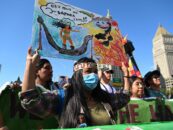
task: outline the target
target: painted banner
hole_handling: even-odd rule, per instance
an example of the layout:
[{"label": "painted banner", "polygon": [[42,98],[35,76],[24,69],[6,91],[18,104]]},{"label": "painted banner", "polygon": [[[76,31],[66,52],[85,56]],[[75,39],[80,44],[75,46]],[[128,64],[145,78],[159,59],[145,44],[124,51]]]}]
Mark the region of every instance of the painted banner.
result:
[{"label": "painted banner", "polygon": [[117,22],[113,20],[85,10],[56,0],[35,0],[34,18],[33,23],[32,42],[32,46],[33,50],[38,49],[40,50],[40,55],[50,57],[69,59],[73,60],[77,60],[83,57],[91,57],[101,64],[110,64],[112,65],[121,66],[121,62],[126,62],[127,64],[127,59],[125,53],[122,42],[122,36],[118,27]]},{"label": "painted banner", "polygon": [[173,121],[173,100],[167,100],[151,99],[141,100],[137,99],[139,100],[131,100],[129,104],[125,107],[118,111],[118,115],[117,119],[118,119],[117,123],[119,124],[128,123],[141,123],[161,121]]},{"label": "painted banner", "polygon": [[[146,123],[138,124],[140,123],[136,124],[124,124],[118,125],[120,124],[112,125],[102,126],[98,126],[90,127],[82,128],[82,130],[173,130],[173,122],[156,122],[152,123]],[[81,130],[81,128],[71,128],[69,129],[64,129],[67,130]],[[61,129],[48,129],[51,130],[63,130]]]},{"label": "painted banner", "polygon": [[[41,119],[33,115],[26,111],[21,107],[20,102],[18,97],[18,93],[21,89],[22,88],[17,88],[13,89],[9,87],[8,87],[4,90],[3,90],[0,96],[0,126],[6,125],[10,130],[24,130],[39,129],[43,128],[44,129],[54,129],[58,127],[58,121],[54,118],[56,117],[52,117],[45,119]],[[143,125],[143,123],[157,122],[164,121],[173,121],[173,100],[164,100],[148,99],[146,100],[131,100],[129,104],[125,107],[118,111],[117,120],[117,124],[127,124],[139,123],[139,124]],[[114,126],[110,126],[110,128],[114,128]],[[98,127],[94,127],[92,128],[96,128]]]}]

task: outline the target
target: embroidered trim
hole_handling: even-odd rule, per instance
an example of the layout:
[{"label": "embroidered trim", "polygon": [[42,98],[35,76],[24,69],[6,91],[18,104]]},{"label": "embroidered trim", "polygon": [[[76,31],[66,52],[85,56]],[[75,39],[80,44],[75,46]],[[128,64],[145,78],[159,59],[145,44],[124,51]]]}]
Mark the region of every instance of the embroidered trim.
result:
[{"label": "embroidered trim", "polygon": [[95,68],[93,67],[97,68],[97,64],[96,63],[88,62],[87,63],[83,63],[77,64],[74,66],[74,71],[77,71],[84,68]]}]

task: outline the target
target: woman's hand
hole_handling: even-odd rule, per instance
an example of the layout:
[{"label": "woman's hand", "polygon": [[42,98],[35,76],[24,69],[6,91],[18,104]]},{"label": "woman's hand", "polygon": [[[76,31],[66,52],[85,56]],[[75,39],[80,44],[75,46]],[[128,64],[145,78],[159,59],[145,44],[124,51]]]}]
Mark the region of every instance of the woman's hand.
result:
[{"label": "woman's hand", "polygon": [[124,92],[125,90],[128,94],[129,92],[130,86],[129,77],[129,73],[128,68],[124,63],[123,61],[122,63],[121,70],[123,71],[124,77]]},{"label": "woman's hand", "polygon": [[36,72],[36,65],[40,59],[40,57],[38,53],[38,50],[36,50],[33,54],[32,51],[31,46],[28,50],[27,57],[26,65],[24,75],[22,87],[22,92],[29,91],[27,90],[33,89],[35,88],[35,84]]},{"label": "woman's hand", "polygon": [[128,78],[129,74],[128,68],[124,63],[123,61],[122,64],[121,69],[125,77],[126,75]]},{"label": "woman's hand", "polygon": [[32,55],[32,48],[31,47],[28,49],[27,58],[26,57],[27,61],[29,61],[33,64],[31,65],[36,65],[40,59],[40,57],[38,53],[38,50],[36,50]]},{"label": "woman's hand", "polygon": [[100,80],[102,78],[102,74],[103,74],[102,70],[98,70],[98,76]]}]

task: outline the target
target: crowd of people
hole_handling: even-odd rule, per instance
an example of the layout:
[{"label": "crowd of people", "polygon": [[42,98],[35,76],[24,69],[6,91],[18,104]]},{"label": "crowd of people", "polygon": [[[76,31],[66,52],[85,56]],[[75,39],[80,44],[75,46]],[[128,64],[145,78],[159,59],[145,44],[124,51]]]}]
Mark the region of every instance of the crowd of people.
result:
[{"label": "crowd of people", "polygon": [[[13,88],[21,86],[21,91],[19,94],[19,98],[21,102],[22,107],[32,114],[41,118],[46,118],[51,116],[55,116],[58,121],[60,128],[68,128],[83,127],[99,125],[106,125],[115,124],[116,120],[117,110],[121,109],[121,108],[126,106],[131,99],[156,98],[162,99],[166,99],[166,97],[160,90],[161,85],[160,78],[160,73],[158,70],[150,71],[143,78],[135,76],[129,76],[128,69],[123,62],[121,68],[123,75],[123,86],[121,90],[117,90],[116,88],[112,86],[110,82],[112,74],[116,72],[106,67],[104,67],[99,70],[97,68],[97,64],[93,59],[85,57],[78,60],[74,65],[73,69],[74,73],[70,79],[66,79],[67,82],[60,84],[52,81],[52,75],[53,69],[51,63],[46,59],[41,59],[37,51],[32,55],[30,47],[28,50],[26,61],[26,66],[23,81],[21,85],[11,84],[12,89]],[[5,130],[9,129],[3,123],[3,118],[0,112],[0,130]]]},{"label": "crowd of people", "polygon": [[[161,77],[160,71],[156,70],[152,70],[154,71],[150,71],[145,74],[144,78],[136,76],[131,76],[125,77],[129,79],[130,87],[129,89],[130,93],[130,98],[133,99],[153,98],[167,99],[166,95],[165,94],[161,92],[161,86],[160,75]],[[100,78],[100,83],[101,89],[109,93],[118,93],[116,92],[120,90],[118,90],[110,84],[111,78],[111,74],[115,73],[114,72],[114,71],[104,66],[98,74]]]}]

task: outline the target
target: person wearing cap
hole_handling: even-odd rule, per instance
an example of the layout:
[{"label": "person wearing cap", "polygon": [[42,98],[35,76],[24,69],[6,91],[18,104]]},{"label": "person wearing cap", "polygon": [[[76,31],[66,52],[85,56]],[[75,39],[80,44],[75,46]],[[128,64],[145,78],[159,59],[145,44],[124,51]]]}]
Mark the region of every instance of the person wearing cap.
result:
[{"label": "person wearing cap", "polygon": [[[102,90],[100,86],[100,83],[97,72],[97,64],[93,59],[84,57],[78,60],[74,67],[74,72],[71,79],[70,83],[70,87],[67,88],[65,92],[65,98],[57,91],[39,90],[40,85],[35,84],[34,80],[34,76],[36,72],[35,69],[35,64],[39,61],[39,56],[37,52],[33,54],[28,50],[26,65],[23,82],[22,91],[19,95],[20,100],[23,107],[30,112],[42,118],[53,116],[57,116],[59,120],[60,118],[59,125],[62,128],[74,128],[80,126],[86,126],[115,124],[116,114],[117,110],[127,105],[128,102],[130,101],[129,84],[128,78],[124,77],[124,90],[120,93],[114,94],[110,94]],[[125,75],[128,76],[128,70],[126,66],[122,63],[122,69]],[[82,114],[83,121],[81,122],[79,121]]]},{"label": "person wearing cap", "polygon": [[115,72],[113,70],[108,68],[109,67],[104,67],[101,69],[101,73],[99,77],[100,77],[100,83],[101,89],[109,93],[110,93],[114,94],[116,91],[116,89],[115,88],[111,86],[110,82],[111,78],[111,75]]},{"label": "person wearing cap", "polygon": [[161,87],[160,74],[161,76],[160,71],[156,70],[152,70],[154,71],[150,71],[146,73],[144,77],[144,81],[146,86],[145,91],[147,97],[151,97],[162,98],[166,99],[166,97],[160,90]]}]

